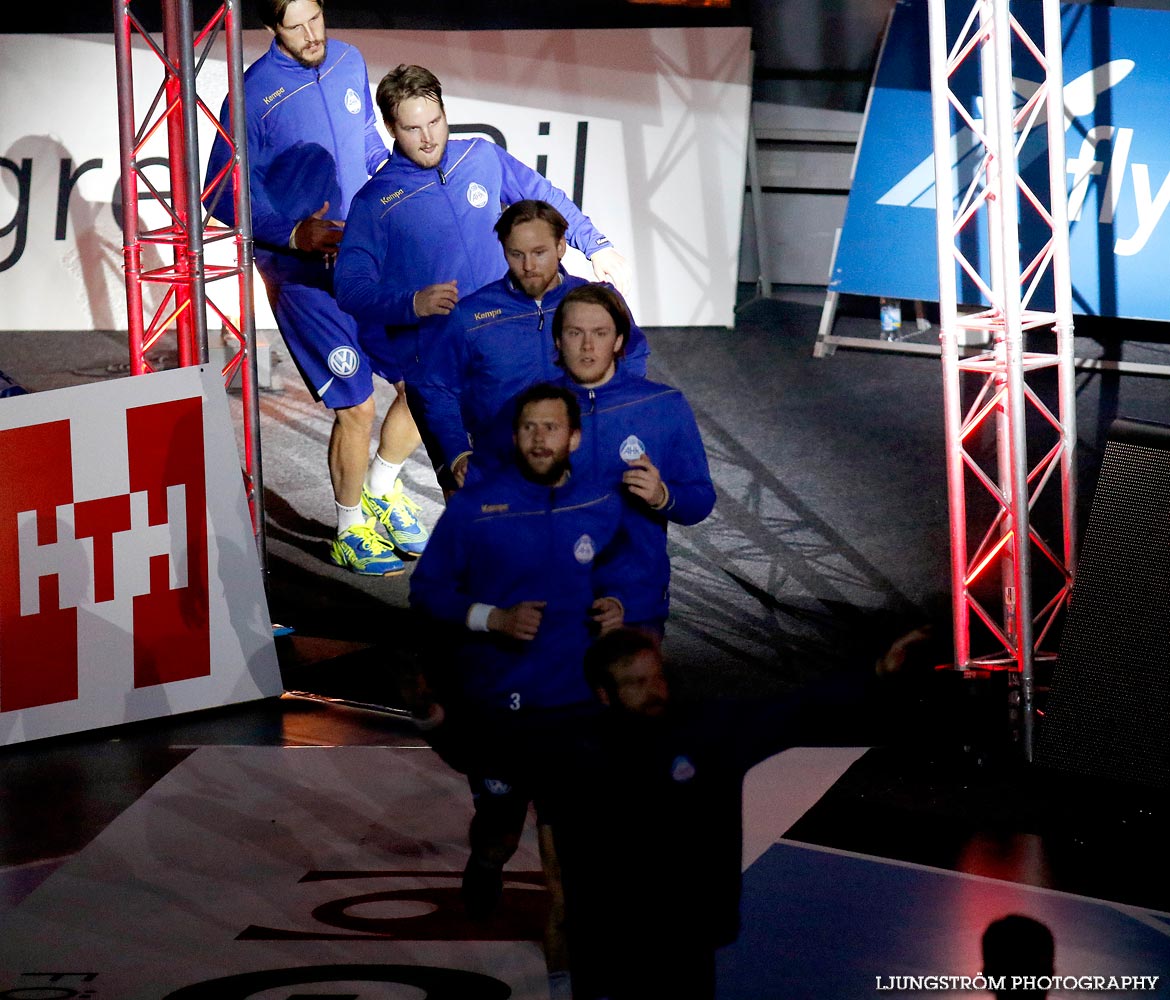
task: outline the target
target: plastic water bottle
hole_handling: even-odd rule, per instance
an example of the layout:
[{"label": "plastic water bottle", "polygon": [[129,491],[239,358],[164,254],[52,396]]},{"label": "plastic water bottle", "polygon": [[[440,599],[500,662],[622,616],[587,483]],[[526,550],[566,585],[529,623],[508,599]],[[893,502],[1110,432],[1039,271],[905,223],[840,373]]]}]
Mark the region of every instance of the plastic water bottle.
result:
[{"label": "plastic water bottle", "polygon": [[14,381],[4,372],[0,370],[0,398],[3,398],[26,394],[28,390]]},{"label": "plastic water bottle", "polygon": [[901,305],[900,300],[880,298],[880,319],[882,333],[886,340],[893,341],[899,339],[902,321],[901,314]]}]

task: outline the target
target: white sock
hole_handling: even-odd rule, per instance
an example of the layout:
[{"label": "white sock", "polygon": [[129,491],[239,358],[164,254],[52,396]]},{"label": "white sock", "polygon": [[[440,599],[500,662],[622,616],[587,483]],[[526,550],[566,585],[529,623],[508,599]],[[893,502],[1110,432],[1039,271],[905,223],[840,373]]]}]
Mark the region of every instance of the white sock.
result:
[{"label": "white sock", "polygon": [[367,472],[366,487],[373,496],[385,496],[393,492],[396,481],[404,463],[392,463],[384,460],[376,451]]},{"label": "white sock", "polygon": [[335,500],[335,505],[337,513],[337,532],[339,536],[346,530],[352,527],[366,522],[360,504],[351,507],[343,505]]}]

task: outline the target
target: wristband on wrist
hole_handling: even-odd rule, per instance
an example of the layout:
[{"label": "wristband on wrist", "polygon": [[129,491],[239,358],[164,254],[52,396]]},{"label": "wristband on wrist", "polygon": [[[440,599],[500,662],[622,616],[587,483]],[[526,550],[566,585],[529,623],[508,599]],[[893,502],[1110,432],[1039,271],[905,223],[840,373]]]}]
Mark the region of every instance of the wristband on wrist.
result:
[{"label": "wristband on wrist", "polygon": [[489,632],[488,619],[495,606],[482,603],[473,603],[468,611],[466,621],[468,629],[472,631],[483,632]]}]

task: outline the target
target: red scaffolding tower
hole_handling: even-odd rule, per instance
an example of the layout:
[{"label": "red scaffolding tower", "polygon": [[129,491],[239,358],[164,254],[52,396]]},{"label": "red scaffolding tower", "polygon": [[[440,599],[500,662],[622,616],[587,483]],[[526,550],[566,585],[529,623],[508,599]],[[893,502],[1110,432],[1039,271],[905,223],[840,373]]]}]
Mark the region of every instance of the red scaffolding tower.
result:
[{"label": "red scaffolding tower", "polygon": [[[262,562],[265,552],[250,210],[243,83],[242,14],[238,3],[227,0],[196,34],[191,0],[161,0],[163,30],[160,42],[136,14],[134,0],[114,0],[125,272],[131,374],[142,375],[154,370],[147,354],[173,333],[180,366],[208,364],[207,310],[219,317],[225,334],[237,347],[221,370],[226,386],[239,376],[243,402],[243,471],[253,527]],[[225,130],[197,92],[197,77],[211,54],[225,48],[231,131]],[[201,119],[211,123],[230,145],[233,155],[225,169],[201,189],[198,127]],[[133,63],[136,51],[154,55],[162,73],[161,81],[144,113],[136,105]],[[238,315],[229,315],[206,296],[206,283],[231,278],[238,284]],[[226,227],[213,221],[203,205],[219,194],[234,196],[236,227]],[[209,265],[203,257],[206,244],[229,240],[234,246],[234,261],[226,265]],[[161,206],[166,222],[157,228],[144,228],[140,201]],[[169,190],[148,179],[145,168],[161,161],[169,168]],[[156,246],[167,263],[145,269],[143,249]],[[148,317],[146,288],[161,285],[165,292]],[[167,157],[149,155],[165,140]]]},{"label": "red scaffolding tower", "polygon": [[[1074,570],[1076,525],[1076,427],[1072,308],[1065,174],[1061,12],[1057,0],[1043,0],[1043,37],[1034,41],[1012,14],[1010,0],[975,0],[970,7],[930,0],[930,43],[940,301],[950,519],[953,617],[957,668],[1009,669],[1019,677],[1023,753],[1032,759],[1034,666],[1038,659],[1054,659],[1055,620],[1068,602]],[[976,135],[980,162],[969,185],[958,192],[952,174],[951,135],[956,118]],[[1019,174],[1019,152],[1032,132],[1043,130],[1048,155],[1048,191],[1034,191]],[[1027,211],[1047,226],[1048,238],[1030,260],[1020,260],[1019,219]],[[1056,494],[1060,534],[1053,543],[1043,538],[1031,514],[1046,490]],[[981,90],[978,109],[951,84],[968,61],[978,62]],[[977,286],[988,307],[972,312],[959,311],[959,282],[964,277]],[[969,331],[985,332],[991,346],[974,357],[960,357],[959,346]],[[1030,93],[1019,93],[1012,62],[1027,63],[1025,81],[1038,69],[1043,81]],[[1035,384],[1038,373],[1055,372],[1056,405],[1046,402]],[[990,265],[986,277],[967,247],[988,246]],[[1037,308],[1032,300],[1043,286],[1051,292],[1053,308]],[[981,626],[979,640],[991,651],[975,653],[971,625]]]}]

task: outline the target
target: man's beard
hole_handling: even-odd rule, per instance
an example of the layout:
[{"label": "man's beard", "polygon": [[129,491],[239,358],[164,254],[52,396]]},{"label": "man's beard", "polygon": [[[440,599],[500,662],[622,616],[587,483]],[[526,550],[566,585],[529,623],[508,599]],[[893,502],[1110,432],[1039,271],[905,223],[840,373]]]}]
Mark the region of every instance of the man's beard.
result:
[{"label": "man's beard", "polygon": [[571,470],[571,460],[567,457],[562,460],[553,464],[546,472],[539,472],[531,468],[529,464],[522,459],[520,465],[522,473],[529,481],[539,485],[552,487],[557,485]]},{"label": "man's beard", "polygon": [[515,284],[519,285],[526,295],[535,300],[541,300],[551,290],[560,284],[560,275],[559,271],[549,279],[540,278],[528,279],[513,277]]},{"label": "man's beard", "polygon": [[293,57],[299,64],[306,68],[314,69],[323,64],[327,54],[327,40],[322,40],[320,52],[318,56],[312,60],[307,59],[298,54]]}]

